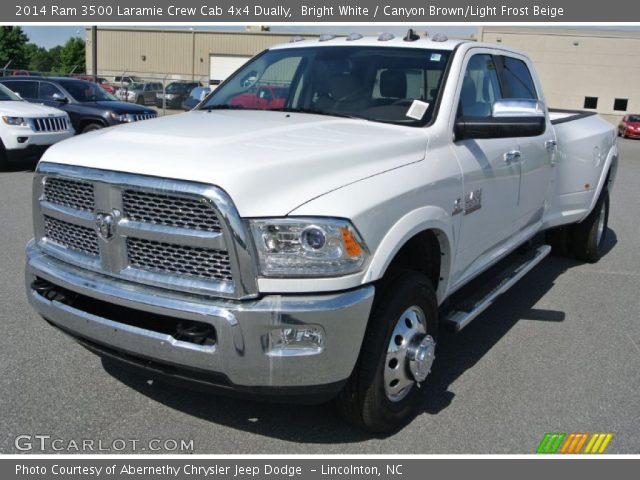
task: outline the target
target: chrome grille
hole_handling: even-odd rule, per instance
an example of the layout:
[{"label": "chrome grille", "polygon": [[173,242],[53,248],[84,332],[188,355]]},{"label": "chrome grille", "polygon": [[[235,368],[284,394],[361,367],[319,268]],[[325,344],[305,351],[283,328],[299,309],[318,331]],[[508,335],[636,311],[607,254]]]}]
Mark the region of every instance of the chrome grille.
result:
[{"label": "chrome grille", "polygon": [[34,177],[34,197],[36,208],[35,227],[37,243],[47,254],[77,266],[132,282],[191,293],[237,299],[257,297],[257,270],[250,251],[250,236],[230,198],[218,187],[192,182],[170,180],[146,176],[41,162]]},{"label": "chrome grille", "polygon": [[129,237],[127,241],[128,257],[131,265],[149,271],[185,275],[210,280],[228,282],[232,281],[231,267],[228,253],[211,249],[179,245]]},{"label": "chrome grille", "polygon": [[193,198],[162,194],[143,191],[125,190],[122,196],[124,216],[132,221],[212,232],[221,232],[220,223],[209,202],[203,198]]},{"label": "chrome grille", "polygon": [[94,201],[94,188],[91,183],[60,178],[54,177],[50,177],[46,179],[44,187],[44,199],[49,202],[60,205],[85,211],[93,211],[95,206]]},{"label": "chrome grille", "polygon": [[64,131],[68,130],[69,126],[69,122],[67,117],[43,117],[41,118],[36,118],[32,119],[32,129],[37,132],[57,132]]},{"label": "chrome grille", "polygon": [[134,114],[133,117],[134,117],[134,121],[138,121],[152,119],[157,118],[157,114],[150,113],[147,113],[143,114]]},{"label": "chrome grille", "polygon": [[44,219],[46,239],[59,245],[73,250],[79,253],[92,256],[99,256],[99,250],[97,237],[93,229],[84,227],[56,219],[45,215]]}]

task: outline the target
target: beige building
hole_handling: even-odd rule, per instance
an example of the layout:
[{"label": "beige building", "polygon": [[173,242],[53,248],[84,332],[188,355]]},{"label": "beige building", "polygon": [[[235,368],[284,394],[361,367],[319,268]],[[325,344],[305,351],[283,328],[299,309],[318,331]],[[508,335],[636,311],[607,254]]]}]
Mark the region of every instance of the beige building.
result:
[{"label": "beige building", "polygon": [[[135,75],[145,78],[195,80],[206,84],[209,79],[212,63],[211,57],[244,60],[276,44],[288,42],[294,34],[265,31],[258,27],[250,27],[245,31],[224,31],[189,29],[135,28],[97,27],[97,55],[98,75],[108,77],[123,75]],[[86,72],[92,72],[92,56],[91,29],[86,27]],[[318,37],[318,34],[301,34],[308,38]]]},{"label": "beige building", "polygon": [[547,102],[550,107],[559,108],[595,110],[614,124],[627,113],[640,113],[640,31],[617,31],[570,29],[547,29],[532,27],[480,27],[478,37],[480,41],[504,44],[524,51],[532,58],[542,82]]}]

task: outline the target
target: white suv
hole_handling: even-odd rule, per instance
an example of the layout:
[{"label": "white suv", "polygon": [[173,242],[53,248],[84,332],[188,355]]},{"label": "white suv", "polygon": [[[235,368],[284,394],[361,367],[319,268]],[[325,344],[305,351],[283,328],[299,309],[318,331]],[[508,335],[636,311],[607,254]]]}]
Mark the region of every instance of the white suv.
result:
[{"label": "white suv", "polygon": [[68,114],[56,108],[30,103],[23,100],[16,94],[0,84],[0,169],[6,166],[10,161],[38,159],[43,152],[51,145],[59,141],[73,136],[75,132],[71,124]]}]

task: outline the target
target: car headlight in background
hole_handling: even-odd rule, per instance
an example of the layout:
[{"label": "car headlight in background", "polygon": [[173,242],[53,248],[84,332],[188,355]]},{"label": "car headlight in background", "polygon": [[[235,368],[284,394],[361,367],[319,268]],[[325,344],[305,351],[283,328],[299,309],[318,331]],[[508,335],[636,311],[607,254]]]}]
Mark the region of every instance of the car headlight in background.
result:
[{"label": "car headlight in background", "polygon": [[354,227],[347,221],[338,219],[318,218],[293,218],[289,219],[262,219],[250,220],[250,226],[258,253],[260,273],[264,276],[277,277],[314,277],[337,276],[355,273],[362,269],[368,257],[367,249]]},{"label": "car headlight in background", "polygon": [[123,123],[127,123],[135,121],[134,115],[130,114],[119,114],[114,112],[110,112],[109,117],[114,120]]},{"label": "car headlight in background", "polygon": [[21,117],[3,116],[2,119],[3,120],[5,124],[13,126],[28,127],[28,125],[25,118]]}]

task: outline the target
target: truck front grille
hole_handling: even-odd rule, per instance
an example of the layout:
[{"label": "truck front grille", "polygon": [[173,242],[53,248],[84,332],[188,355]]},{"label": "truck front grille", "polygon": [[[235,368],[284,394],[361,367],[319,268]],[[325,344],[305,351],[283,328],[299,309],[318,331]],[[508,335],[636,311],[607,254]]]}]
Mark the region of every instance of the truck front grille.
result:
[{"label": "truck front grille", "polygon": [[203,198],[193,198],[131,190],[126,189],[123,193],[122,199],[125,216],[131,220],[139,222],[212,232],[221,232],[220,222],[213,212],[207,200]]},{"label": "truck front grille", "polygon": [[44,220],[46,238],[56,244],[63,247],[68,248],[78,253],[91,256],[99,256],[99,250],[97,237],[95,233],[92,229],[59,220],[45,215]]},{"label": "truck front grille", "polygon": [[66,179],[62,178],[51,177],[46,179],[44,187],[44,199],[51,203],[84,211],[94,211],[94,188],[91,183]]},{"label": "truck front grille", "polygon": [[67,117],[45,117],[41,118],[36,118],[32,119],[32,129],[37,132],[58,132],[65,131],[69,129],[69,122]]},{"label": "truck front grille", "polygon": [[231,267],[228,253],[210,249],[171,244],[135,238],[127,238],[127,245],[128,257],[131,265],[145,270],[163,273],[170,273],[205,279],[212,279],[225,282],[232,282],[232,276]]},{"label": "truck front grille", "polygon": [[[247,298],[255,295],[255,290],[249,291],[246,287],[254,288],[256,277],[254,267],[240,269],[238,255],[248,259],[247,234],[240,219],[229,198],[220,190],[213,186],[75,167],[46,164],[40,166],[34,178],[34,197],[37,209],[35,222],[38,245],[48,254],[81,267],[130,281],[193,293],[220,296],[227,298]],[[248,273],[250,281],[239,282],[236,277]]]}]

